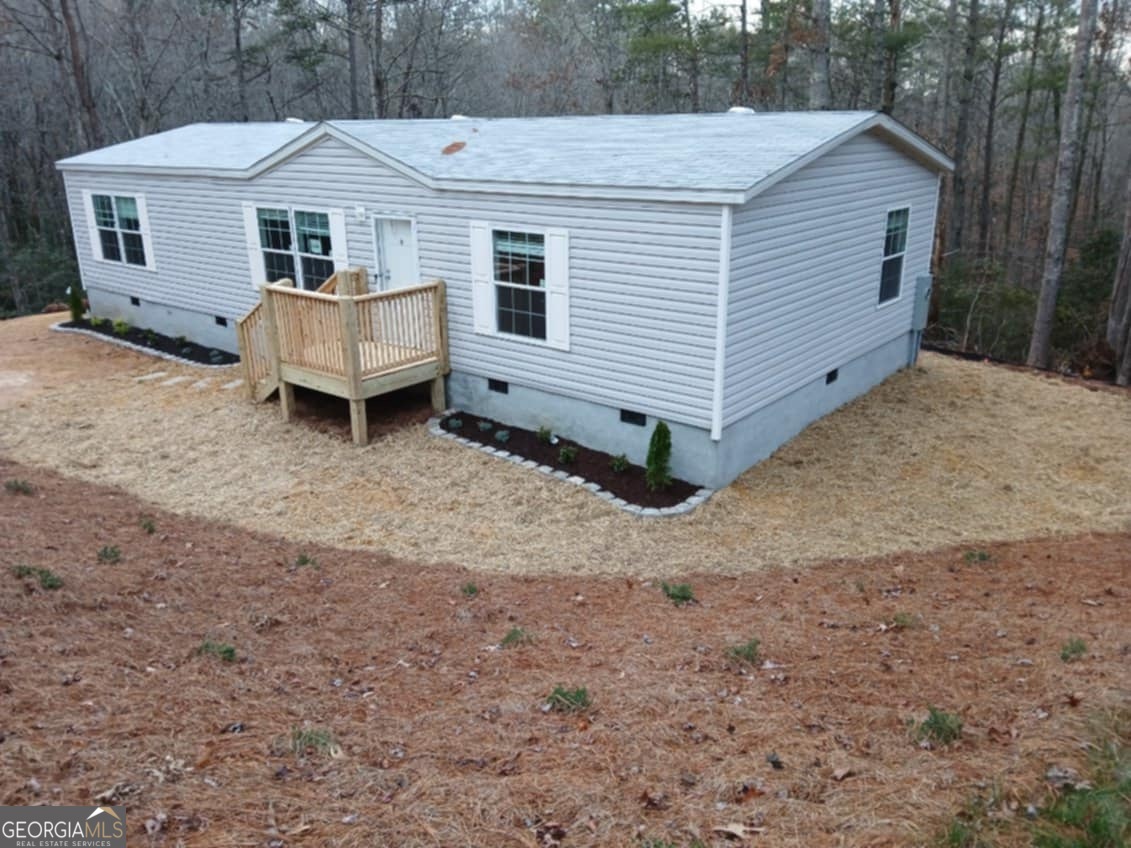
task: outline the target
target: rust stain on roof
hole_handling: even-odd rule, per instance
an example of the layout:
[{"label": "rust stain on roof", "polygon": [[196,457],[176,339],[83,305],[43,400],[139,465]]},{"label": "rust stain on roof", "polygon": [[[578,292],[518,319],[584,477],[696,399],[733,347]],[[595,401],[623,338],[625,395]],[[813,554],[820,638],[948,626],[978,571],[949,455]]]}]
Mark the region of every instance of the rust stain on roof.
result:
[{"label": "rust stain on roof", "polygon": [[466,142],[462,141],[454,141],[442,149],[442,154],[447,155],[451,155],[458,152],[466,147]]}]

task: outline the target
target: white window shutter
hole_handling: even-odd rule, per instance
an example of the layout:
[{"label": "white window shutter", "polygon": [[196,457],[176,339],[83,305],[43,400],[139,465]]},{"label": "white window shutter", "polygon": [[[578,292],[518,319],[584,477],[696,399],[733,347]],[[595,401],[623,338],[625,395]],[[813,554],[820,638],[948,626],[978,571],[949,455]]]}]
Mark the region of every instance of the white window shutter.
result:
[{"label": "white window shutter", "polygon": [[345,270],[349,267],[348,258],[348,241],[344,209],[335,209],[328,212],[331,241],[331,250],[335,271]]},{"label": "white window shutter", "polygon": [[100,260],[104,258],[102,253],[101,242],[94,213],[92,194],[91,190],[82,190],[82,200],[87,223],[90,243],[90,249],[94,258]]},{"label": "white window shutter", "polygon": [[481,221],[471,221],[470,227],[471,278],[472,288],[473,323],[474,331],[479,334],[495,334],[495,295],[492,268],[491,232],[488,223]]},{"label": "white window shutter", "polygon": [[137,207],[142,240],[146,263],[146,268],[150,270],[156,270],[155,256],[154,255],[146,199],[144,195],[137,195],[135,199]]},{"label": "white window shutter", "polygon": [[251,286],[257,290],[266,283],[266,273],[260,241],[256,208],[253,203],[246,202],[242,203],[245,232],[246,246],[249,264]]},{"label": "white window shutter", "polygon": [[569,239],[567,231],[560,229],[547,229],[545,235],[546,260],[547,318],[547,344],[557,349],[568,350],[570,346],[569,249]]}]

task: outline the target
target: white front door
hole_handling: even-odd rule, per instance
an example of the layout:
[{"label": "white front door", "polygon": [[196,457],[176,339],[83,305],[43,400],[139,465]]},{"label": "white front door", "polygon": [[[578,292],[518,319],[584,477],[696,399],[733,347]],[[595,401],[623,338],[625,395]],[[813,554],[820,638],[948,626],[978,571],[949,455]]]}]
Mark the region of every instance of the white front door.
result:
[{"label": "white front door", "polygon": [[374,218],[374,233],[377,263],[375,277],[379,290],[385,291],[420,284],[417,266],[417,257],[413,222],[409,219],[387,218]]}]

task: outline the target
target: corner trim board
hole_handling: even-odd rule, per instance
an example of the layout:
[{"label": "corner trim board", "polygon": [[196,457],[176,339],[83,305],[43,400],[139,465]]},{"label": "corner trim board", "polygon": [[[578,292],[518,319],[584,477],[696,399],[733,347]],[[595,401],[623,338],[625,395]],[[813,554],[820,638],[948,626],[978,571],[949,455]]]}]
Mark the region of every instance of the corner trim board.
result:
[{"label": "corner trim board", "polygon": [[713,394],[710,438],[717,442],[722,439],[723,400],[725,384],[725,362],[729,301],[733,206],[723,205],[721,209],[718,281]]}]

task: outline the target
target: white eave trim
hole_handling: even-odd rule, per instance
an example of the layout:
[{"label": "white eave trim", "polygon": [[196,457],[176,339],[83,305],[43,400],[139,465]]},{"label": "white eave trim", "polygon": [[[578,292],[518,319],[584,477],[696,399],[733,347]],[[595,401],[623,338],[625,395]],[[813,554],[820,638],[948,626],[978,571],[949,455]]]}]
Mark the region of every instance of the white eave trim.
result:
[{"label": "white eave trim", "polygon": [[710,438],[716,442],[721,440],[723,424],[725,381],[725,367],[729,305],[729,298],[733,217],[733,207],[725,204],[721,209],[717,304],[711,425]]}]

